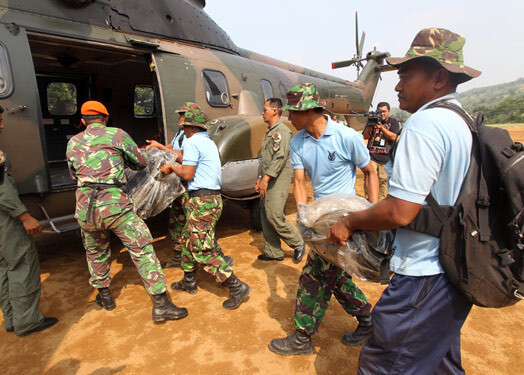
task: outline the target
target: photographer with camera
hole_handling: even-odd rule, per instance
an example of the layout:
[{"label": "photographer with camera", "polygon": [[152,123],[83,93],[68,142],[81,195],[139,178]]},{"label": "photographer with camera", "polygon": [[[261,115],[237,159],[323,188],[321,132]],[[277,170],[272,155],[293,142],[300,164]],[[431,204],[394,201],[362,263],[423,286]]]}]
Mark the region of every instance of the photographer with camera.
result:
[{"label": "photographer with camera", "polygon": [[[394,143],[400,130],[400,126],[397,120],[389,117],[390,111],[390,105],[386,102],[380,102],[377,106],[377,111],[370,114],[366,125],[363,131],[363,138],[368,141],[367,146],[371,159],[371,164],[377,173],[379,181],[379,199],[384,199],[387,195],[387,183],[388,175],[383,166],[390,160],[389,150]],[[368,187],[365,185],[366,198],[368,195]]]}]

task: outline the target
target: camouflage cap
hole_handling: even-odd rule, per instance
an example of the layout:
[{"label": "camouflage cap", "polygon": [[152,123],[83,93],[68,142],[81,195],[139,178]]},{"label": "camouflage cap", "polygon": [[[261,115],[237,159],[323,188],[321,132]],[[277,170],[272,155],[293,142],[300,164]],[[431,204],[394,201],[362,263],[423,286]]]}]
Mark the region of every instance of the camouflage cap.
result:
[{"label": "camouflage cap", "polygon": [[420,31],[416,36],[412,43],[410,48],[404,57],[387,57],[386,60],[391,66],[396,66],[413,59],[422,57],[435,59],[442,67],[451,72],[459,75],[460,82],[465,82],[471,79],[479,76],[481,72],[472,68],[465,66],[463,56],[463,47],[465,43],[465,38],[446,29],[440,28],[428,28]]},{"label": "camouflage cap", "polygon": [[320,103],[320,98],[317,92],[316,85],[312,83],[304,83],[295,86],[289,89],[287,93],[287,104],[282,109],[282,111],[290,110],[293,111],[305,111],[310,109],[319,108],[324,108]]},{"label": "camouflage cap", "polygon": [[175,109],[175,113],[180,114],[187,112],[190,109],[200,109],[200,107],[195,103],[188,101],[184,103],[180,109],[176,110]]},{"label": "camouflage cap", "polygon": [[209,128],[207,115],[199,108],[189,108],[184,115],[184,119],[181,125],[186,126],[194,126],[202,128],[208,130]]}]

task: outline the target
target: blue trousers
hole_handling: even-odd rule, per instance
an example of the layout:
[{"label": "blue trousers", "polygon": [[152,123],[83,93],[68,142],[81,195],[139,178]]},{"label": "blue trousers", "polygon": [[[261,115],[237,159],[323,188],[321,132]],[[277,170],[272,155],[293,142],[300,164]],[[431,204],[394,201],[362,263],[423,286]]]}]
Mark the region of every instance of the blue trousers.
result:
[{"label": "blue trousers", "polygon": [[472,303],[448,281],[444,274],[418,277],[400,275],[396,274],[376,305],[372,312],[373,334],[361,351],[359,361],[359,375],[386,375],[400,374],[404,375],[465,374],[461,364],[460,343],[460,330],[472,307]]}]

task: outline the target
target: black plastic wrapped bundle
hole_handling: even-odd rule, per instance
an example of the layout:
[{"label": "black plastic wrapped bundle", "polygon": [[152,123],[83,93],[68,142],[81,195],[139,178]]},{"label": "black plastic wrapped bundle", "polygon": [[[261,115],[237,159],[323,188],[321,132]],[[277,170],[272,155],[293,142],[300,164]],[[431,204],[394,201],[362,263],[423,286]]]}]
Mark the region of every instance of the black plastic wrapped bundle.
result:
[{"label": "black plastic wrapped bundle", "polygon": [[157,215],[170,205],[175,199],[184,193],[185,189],[181,182],[179,177],[174,173],[165,175],[160,172],[160,167],[166,163],[177,164],[176,159],[176,155],[173,153],[152,148],[148,151],[142,150],[146,153],[148,160],[148,166],[144,169],[140,171],[136,171],[126,168],[125,173],[128,181],[127,186],[129,192],[133,199],[135,211],[137,215],[144,219]]},{"label": "black plastic wrapped bundle", "polygon": [[373,205],[365,199],[356,195],[344,194],[331,194],[318,199],[307,205],[303,205],[298,212],[297,226],[304,240],[316,253],[329,262],[336,265],[355,277],[364,280],[380,282],[380,265],[388,251],[392,242],[392,235],[390,231],[357,231],[348,239],[346,247],[327,240],[330,227],[349,213],[365,209]]}]

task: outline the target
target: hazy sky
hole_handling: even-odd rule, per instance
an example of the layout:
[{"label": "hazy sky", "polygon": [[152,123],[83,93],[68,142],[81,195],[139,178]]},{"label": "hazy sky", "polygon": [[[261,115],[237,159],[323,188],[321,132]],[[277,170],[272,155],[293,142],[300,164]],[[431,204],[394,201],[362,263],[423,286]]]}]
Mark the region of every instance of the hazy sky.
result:
[{"label": "hazy sky", "polygon": [[[475,1],[469,0],[439,1],[412,1],[296,0],[207,0],[205,10],[229,35],[238,46],[259,53],[353,81],[356,77],[356,71],[354,67],[331,70],[331,62],[352,58],[356,51],[354,12],[358,11],[359,33],[366,32],[363,56],[374,47],[381,51],[387,51],[393,56],[404,56],[417,32],[426,27],[441,27],[450,29],[466,38],[464,53],[465,64],[481,71],[481,76],[459,86],[458,91],[462,92],[474,88],[513,81],[524,75],[524,0]],[[373,103],[384,100],[389,101],[394,108],[398,103],[394,87],[397,81],[397,72],[385,72],[378,88]]]}]

